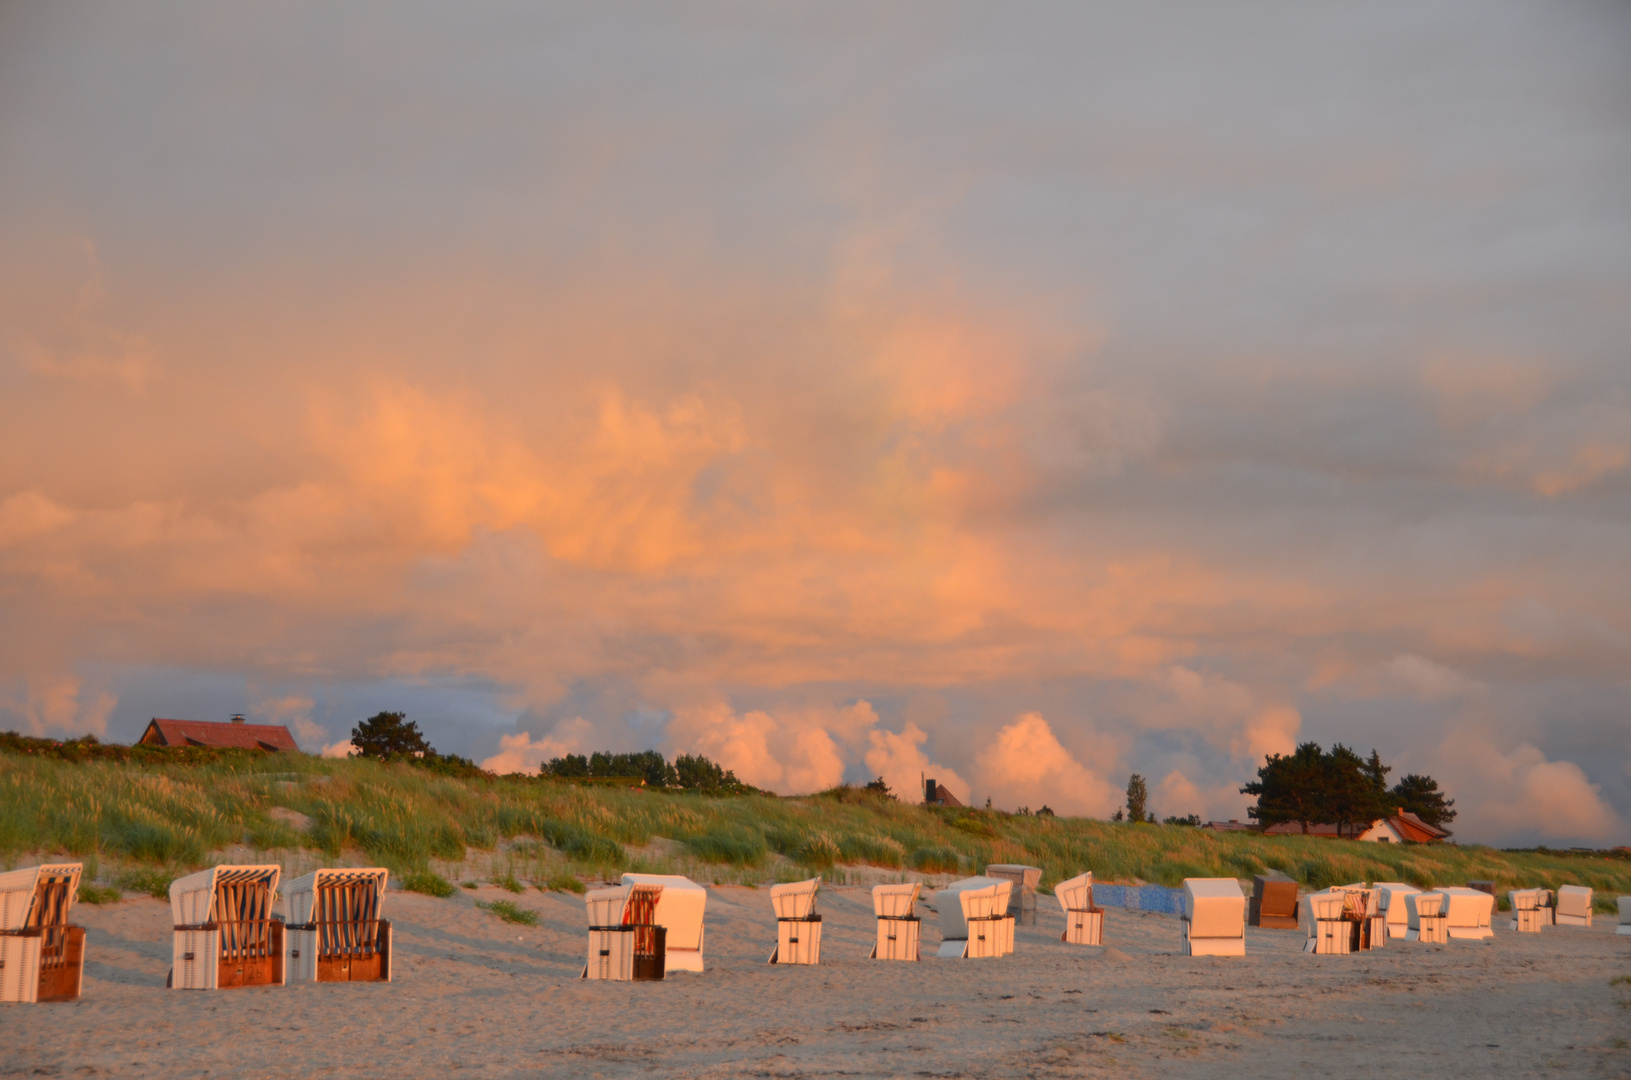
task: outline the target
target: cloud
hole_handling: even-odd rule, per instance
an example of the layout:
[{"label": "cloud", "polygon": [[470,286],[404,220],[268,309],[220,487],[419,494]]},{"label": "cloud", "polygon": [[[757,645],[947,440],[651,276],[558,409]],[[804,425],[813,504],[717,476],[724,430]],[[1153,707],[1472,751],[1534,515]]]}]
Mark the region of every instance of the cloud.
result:
[{"label": "cloud", "polygon": [[9,691],[0,690],[0,714],[10,715],[27,734],[38,736],[54,735],[65,736],[94,735],[100,737],[107,735],[107,719],[118,704],[118,695],[108,690],[87,691],[81,679],[70,675],[22,680],[13,683]]},{"label": "cloud", "polygon": [[739,713],[721,702],[678,709],[665,731],[665,740],[673,753],[702,754],[735,773],[743,782],[785,794],[804,794],[836,786],[843,781],[845,759],[841,744],[853,744],[879,721],[870,703],[863,700],[842,708],[793,709],[773,715],[759,709]]},{"label": "cloud", "polygon": [[602,748],[594,744],[594,727],[580,716],[558,722],[546,736],[534,739],[531,733],[524,731],[500,736],[500,752],[479,762],[481,768],[500,774],[520,773],[535,774],[541,765],[555,758],[577,753],[591,752]]},{"label": "cloud", "polygon": [[1448,789],[1459,793],[1457,831],[1466,834],[1608,844],[1623,838],[1624,819],[1602,799],[1600,786],[1591,782],[1582,768],[1573,762],[1549,760],[1542,751],[1526,742],[1505,753],[1491,746],[1484,731],[1473,726],[1457,729],[1439,750]]},{"label": "cloud", "polygon": [[1000,729],[989,745],[976,756],[976,779],[982,791],[989,792],[993,800],[1002,806],[1030,806],[1033,810],[1045,803],[1060,813],[1107,817],[1119,800],[1121,794],[1112,785],[1083,766],[1060,743],[1047,721],[1039,713],[1026,713]]},{"label": "cloud", "polygon": [[[312,713],[316,703],[311,697],[295,694],[274,698],[262,697],[255,701],[251,709],[251,714],[257,722],[290,725],[298,742],[305,746],[315,745],[321,747],[327,746],[328,732],[326,728],[312,719]],[[344,745],[350,746],[348,739]]]}]

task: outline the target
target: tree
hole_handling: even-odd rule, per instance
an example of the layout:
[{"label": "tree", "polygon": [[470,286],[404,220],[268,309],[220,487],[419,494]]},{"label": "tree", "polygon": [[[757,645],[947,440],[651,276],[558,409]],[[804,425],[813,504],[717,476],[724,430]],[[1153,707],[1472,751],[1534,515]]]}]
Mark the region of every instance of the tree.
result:
[{"label": "tree", "polygon": [[674,769],[677,774],[679,786],[688,790],[707,791],[740,791],[745,787],[731,770],[727,770],[701,755],[680,755],[674,761]]},{"label": "tree", "polygon": [[415,722],[408,722],[403,712],[380,712],[352,728],[351,740],[358,756],[387,760],[395,758],[435,756],[435,752],[422,735]]},{"label": "tree", "polygon": [[880,775],[874,780],[868,782],[863,786],[866,791],[875,793],[891,800],[895,800],[896,796],[892,792],[888,785]]},{"label": "tree", "polygon": [[1445,828],[1457,815],[1453,799],[1446,799],[1434,779],[1427,775],[1406,774],[1392,790],[1391,799],[1393,804],[1415,815],[1423,821],[1438,828]]},{"label": "tree", "polygon": [[1241,787],[1240,793],[1257,796],[1258,804],[1248,809],[1248,816],[1266,827],[1286,822],[1298,822],[1306,834],[1309,824],[1327,820],[1324,793],[1326,774],[1325,756],[1318,743],[1308,742],[1298,746],[1292,755],[1267,754],[1264,766],[1258,769],[1258,780]]},{"label": "tree", "polygon": [[1362,767],[1362,771],[1378,794],[1385,794],[1387,790],[1386,775],[1391,772],[1393,768],[1383,765],[1376,750],[1373,747],[1372,754]]},{"label": "tree", "polygon": [[1358,834],[1356,826],[1369,824],[1386,813],[1388,808],[1385,790],[1377,786],[1374,776],[1387,773],[1374,751],[1370,763],[1359,757],[1355,751],[1339,743],[1321,758],[1324,772],[1322,799],[1326,813],[1325,818],[1338,826],[1338,837]]},{"label": "tree", "polygon": [[1169,825],[1189,826],[1196,827],[1200,826],[1202,822],[1198,814],[1192,813],[1184,817],[1169,816],[1164,819],[1164,824]]},{"label": "tree", "polygon": [[1126,791],[1127,820],[1135,824],[1154,820],[1152,816],[1146,814],[1148,796],[1146,779],[1141,775],[1135,773],[1130,776]]}]

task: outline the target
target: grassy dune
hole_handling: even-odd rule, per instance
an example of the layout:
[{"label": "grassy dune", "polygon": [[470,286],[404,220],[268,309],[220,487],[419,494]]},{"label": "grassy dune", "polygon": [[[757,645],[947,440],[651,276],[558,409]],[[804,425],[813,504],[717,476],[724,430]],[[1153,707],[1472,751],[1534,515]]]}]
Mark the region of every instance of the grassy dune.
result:
[{"label": "grassy dune", "polygon": [[279,862],[292,874],[333,862],[386,865],[411,883],[483,880],[511,886],[566,887],[629,870],[684,873],[715,883],[790,880],[821,873],[831,880],[881,880],[976,872],[989,862],[1025,862],[1045,868],[1044,886],[1089,868],[1102,880],[1177,885],[1186,875],[1238,877],[1278,868],[1311,888],[1359,880],[1400,880],[1423,886],[1493,878],[1500,888],[1573,883],[1593,886],[1600,910],[1612,910],[1614,895],[1631,894],[1631,860],[1560,853],[1504,852],[1472,845],[1400,846],[1210,832],[1182,826],[1139,825],[910,806],[849,788],[804,798],[724,797],[581,786],[529,778],[455,778],[403,765],[291,755],[227,754],[200,765],[163,760],[77,762],[0,751],[0,863],[8,867],[44,854],[86,860],[91,878],[126,889],[159,891],[170,876],[221,857]]}]

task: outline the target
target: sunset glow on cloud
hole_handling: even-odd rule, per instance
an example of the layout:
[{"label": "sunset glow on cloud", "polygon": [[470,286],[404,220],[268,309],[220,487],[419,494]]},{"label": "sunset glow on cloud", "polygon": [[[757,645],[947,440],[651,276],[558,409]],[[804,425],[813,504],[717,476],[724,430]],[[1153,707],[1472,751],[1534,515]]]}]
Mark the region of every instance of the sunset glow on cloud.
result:
[{"label": "sunset glow on cloud", "polygon": [[1504,12],[1428,71],[1409,45],[1469,16],[1415,7],[1230,16],[1203,4],[1165,26],[1151,14],[813,7],[731,16],[709,9],[350,9],[322,27],[185,5],[162,14],[50,6],[0,14],[0,729],[132,740],[150,716],[247,714],[289,726],[308,751],[343,753],[353,724],[379,709],[405,709],[438,746],[510,772],[593,749],[704,753],[755,785],[790,794],[881,776],[902,794],[933,776],[960,798],[1108,817],[1134,770],[1147,776],[1156,812],[1241,819],[1255,765],[1307,738],[1378,750],[1396,772],[1432,772],[1458,801],[1457,838],[1506,843],[1631,842],[1631,217],[1625,12]]}]

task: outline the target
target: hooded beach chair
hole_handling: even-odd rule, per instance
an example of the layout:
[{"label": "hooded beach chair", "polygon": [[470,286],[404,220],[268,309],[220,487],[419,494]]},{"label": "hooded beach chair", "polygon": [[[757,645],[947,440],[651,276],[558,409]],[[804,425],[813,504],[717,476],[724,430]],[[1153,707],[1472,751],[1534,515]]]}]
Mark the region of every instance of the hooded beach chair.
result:
[{"label": "hooded beach chair", "polygon": [[822,918],[814,910],[816,894],[822,881],[819,877],[799,882],[774,885],[770,891],[772,904],[777,917],[778,939],[776,948],[769,958],[769,963],[819,964]]},{"label": "hooded beach chair", "polygon": [[67,923],[71,907],[76,900],[82,868],[78,862],[39,865],[0,873],[0,1002],[30,1003],[77,1000],[82,989],[85,934],[84,928]]},{"label": "hooded beach chair", "polygon": [[1326,955],[1346,955],[1355,952],[1356,924],[1345,916],[1349,901],[1347,894],[1339,890],[1324,890],[1307,896],[1307,907],[1309,916],[1308,937],[1304,951],[1311,954]]},{"label": "hooded beach chair", "polygon": [[1620,936],[1631,936],[1631,896],[1619,896],[1617,901],[1619,916],[1619,922],[1615,933]]},{"label": "hooded beach chair", "polygon": [[1565,885],[1558,888],[1556,895],[1555,921],[1557,926],[1580,926],[1589,927],[1592,922],[1593,889],[1586,887]]},{"label": "hooded beach chair", "polygon": [[1234,878],[1186,878],[1183,883],[1184,899],[1183,927],[1186,955],[1245,956],[1245,930],[1246,897]]},{"label": "hooded beach chair", "polygon": [[289,923],[285,928],[288,980],[294,982],[355,982],[392,981],[390,921],[381,918],[382,902],[388,883],[388,871],[381,868],[330,868],[316,870],[290,883],[284,891]]},{"label": "hooded beach chair", "polygon": [[1010,881],[983,876],[975,876],[951,884],[937,891],[935,898],[941,920],[943,940],[937,955],[941,958],[995,958],[1013,953],[1013,918],[1007,911],[1014,884]]},{"label": "hooded beach chair", "polygon": [[590,890],[585,895],[588,935],[586,963],[582,978],[622,981],[657,981],[664,978],[666,954],[666,928],[654,922],[664,887],[648,885],[626,885]]},{"label": "hooded beach chair", "polygon": [[1375,885],[1378,895],[1378,909],[1384,921],[1386,936],[1392,939],[1404,939],[1409,924],[1405,896],[1418,893],[1419,889],[1404,883],[1394,882],[1380,882]]},{"label": "hooded beach chair", "polygon": [[1508,896],[1512,917],[1509,928],[1515,932],[1538,933],[1546,924],[1546,913],[1543,906],[1546,890],[1538,889],[1510,890]]},{"label": "hooded beach chair", "polygon": [[222,865],[171,882],[170,894],[174,924],[172,969],[169,985],[176,989],[210,990],[261,985],[284,985],[284,922],[272,915],[281,869],[275,865]]},{"label": "hooded beach chair", "polygon": [[920,883],[902,883],[873,886],[872,895],[876,920],[876,940],[869,958],[918,962],[921,958],[921,920],[915,913],[915,906],[921,887]]},{"label": "hooded beach chair", "polygon": [[1441,891],[1428,892],[1414,892],[1403,895],[1407,916],[1406,940],[1430,944],[1444,944],[1448,942],[1448,915],[1446,910],[1448,899]]},{"label": "hooded beach chair", "polygon": [[1385,916],[1380,909],[1380,890],[1362,883],[1336,887],[1347,895],[1345,917],[1356,924],[1355,950],[1362,951],[1384,947],[1386,940]]},{"label": "hooded beach chair", "polygon": [[704,887],[684,876],[624,873],[619,881],[626,885],[654,885],[662,887],[651,917],[652,924],[663,928],[665,941],[663,952],[665,973],[680,971],[703,972],[704,917],[707,893]]},{"label": "hooded beach chair", "polygon": [[1251,926],[1263,928],[1296,929],[1300,927],[1298,888],[1296,881],[1281,873],[1275,872],[1270,874],[1254,875],[1253,890],[1248,909],[1248,922]]},{"label": "hooded beach chair", "polygon": [[1037,889],[1043,872],[1041,868],[1019,864],[993,864],[986,867],[985,876],[1010,881],[1014,886],[1009,905],[1009,913],[1014,916],[1018,924],[1035,926],[1036,914]]},{"label": "hooded beach chair", "polygon": [[1447,919],[1446,927],[1450,940],[1492,940],[1494,935],[1491,924],[1495,905],[1495,896],[1480,889],[1466,888],[1446,888],[1437,890],[1447,898],[1444,908]]},{"label": "hooded beach chair", "polygon": [[1102,945],[1104,911],[1093,903],[1093,874],[1088,872],[1054,886],[1054,894],[1065,914],[1066,926],[1060,941],[1086,945]]}]

